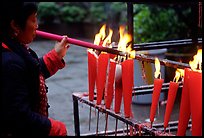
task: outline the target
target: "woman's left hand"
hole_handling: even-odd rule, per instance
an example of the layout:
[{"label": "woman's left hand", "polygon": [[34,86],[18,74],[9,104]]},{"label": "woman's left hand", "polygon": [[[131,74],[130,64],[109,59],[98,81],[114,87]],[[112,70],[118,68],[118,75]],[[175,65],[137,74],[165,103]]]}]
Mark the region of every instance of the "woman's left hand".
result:
[{"label": "woman's left hand", "polygon": [[70,46],[69,45],[67,37],[68,38],[67,36],[63,36],[63,39],[59,42],[56,43],[54,48],[59,57],[62,58],[65,56],[67,51]]}]

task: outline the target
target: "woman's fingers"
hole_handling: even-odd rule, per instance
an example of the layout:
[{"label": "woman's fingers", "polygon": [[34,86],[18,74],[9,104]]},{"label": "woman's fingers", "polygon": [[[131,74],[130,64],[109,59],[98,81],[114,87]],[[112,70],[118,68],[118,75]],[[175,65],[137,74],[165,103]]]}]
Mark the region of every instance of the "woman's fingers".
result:
[{"label": "woman's fingers", "polygon": [[61,39],[61,43],[63,46],[68,48],[69,47],[68,36],[64,35],[62,41]]}]

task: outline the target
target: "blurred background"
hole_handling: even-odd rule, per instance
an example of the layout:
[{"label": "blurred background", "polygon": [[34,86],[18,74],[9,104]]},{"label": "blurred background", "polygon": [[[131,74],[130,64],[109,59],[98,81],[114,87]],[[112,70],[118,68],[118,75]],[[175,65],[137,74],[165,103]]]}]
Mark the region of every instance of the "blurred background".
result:
[{"label": "blurred background", "polygon": [[[95,36],[104,23],[109,28],[113,29],[112,42],[119,42],[119,26],[123,25],[127,26],[127,2],[38,2],[38,14],[39,30],[62,35],[68,35],[69,37],[93,43]],[[133,4],[133,15],[134,43],[142,43],[192,38],[191,33],[193,30],[194,20],[192,20],[194,15],[190,6],[191,5],[175,4]],[[74,136],[74,125],[72,93],[75,92],[87,92],[88,90],[87,49],[72,44],[65,58],[66,67],[58,72],[53,76],[45,81],[47,82],[49,89],[49,102],[51,106],[49,111],[50,113],[50,117],[60,120],[66,123],[69,134]],[[168,59],[188,63],[197,51],[196,47],[184,47],[182,48],[171,48],[160,51],[149,51],[149,54]],[[135,113],[135,118],[141,121],[145,121],[149,116],[150,104],[145,99],[136,99],[133,105],[133,109]],[[146,80],[142,80],[142,70],[141,63],[135,61],[135,81],[135,86],[139,86],[153,83],[153,79],[154,65],[147,65],[146,72],[148,72],[150,77]],[[42,56],[54,47],[55,42],[41,38],[36,37],[35,41],[30,46],[37,52],[38,56]],[[88,122],[89,108],[82,104],[79,104],[80,116],[81,133],[89,132],[88,129]],[[175,69],[166,67],[161,68],[162,75],[166,82],[173,80]],[[174,108],[175,112],[172,116],[171,120],[178,120],[179,98],[178,101]],[[96,119],[95,112],[93,110],[91,131],[95,133]],[[163,122],[163,119],[165,106],[160,108],[160,112],[157,117],[159,122]],[[202,23],[201,23],[198,30],[199,37],[202,37]],[[115,124],[114,119],[110,120],[109,127],[113,128]],[[104,131],[104,121],[101,121],[102,126],[98,128]],[[101,120],[105,119],[105,115],[101,115]],[[162,99],[163,100],[167,99],[166,98],[165,94]],[[124,124],[119,124],[120,127],[124,127]]]}]

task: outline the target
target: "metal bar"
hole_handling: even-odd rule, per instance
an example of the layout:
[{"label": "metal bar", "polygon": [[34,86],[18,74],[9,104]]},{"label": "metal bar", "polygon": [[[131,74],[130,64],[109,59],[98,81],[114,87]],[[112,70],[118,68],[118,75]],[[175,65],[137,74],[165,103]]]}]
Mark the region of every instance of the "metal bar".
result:
[{"label": "metal bar", "polygon": [[[178,48],[178,46],[180,47],[189,46],[193,46],[191,45],[195,44],[195,40],[193,39],[184,39],[182,40],[176,40],[166,41],[154,42],[144,43],[138,44],[134,44],[133,49],[134,50],[138,51],[141,50],[149,50],[156,49],[171,48]],[[202,46],[202,38],[198,38],[200,39],[197,39],[197,43],[196,44],[200,46]]]},{"label": "metal bar", "polygon": [[118,132],[117,128],[118,124],[118,119],[116,118],[115,131],[115,136],[117,136],[117,130]]},{"label": "metal bar", "polygon": [[132,48],[134,43],[134,37],[133,39],[134,34],[133,21],[133,3],[131,2],[127,2],[127,18],[128,32],[130,34],[132,38],[131,37],[132,41],[131,44],[132,42]]},{"label": "metal bar", "polygon": [[[138,95],[137,96],[139,95],[152,94],[154,85],[143,85],[145,86],[134,87],[133,89],[132,96]],[[164,83],[162,86],[161,92],[168,92],[169,88],[169,84],[171,83]],[[182,86],[183,88],[182,82],[179,82],[179,89],[177,90],[181,90]]]},{"label": "metal bar", "polygon": [[[134,91],[139,90],[150,89],[154,88],[154,85],[152,84],[148,85],[146,85],[138,86],[133,88]],[[164,83],[163,82],[162,87],[167,87],[171,84],[169,82],[168,83]],[[177,82],[179,83],[179,86],[182,85],[182,81]]]},{"label": "metal bar", "polygon": [[80,136],[80,128],[79,115],[78,102],[78,98],[74,95],[72,95],[73,99],[73,105],[74,109],[73,107],[74,118],[74,122],[75,132],[75,136]]},{"label": "metal bar", "polygon": [[98,108],[97,118],[97,122],[96,131],[96,135],[98,135],[98,130],[99,118],[99,110]]},{"label": "metal bar", "polygon": [[[177,121],[171,121],[167,124],[169,124],[169,126],[177,126],[179,122]],[[163,123],[156,123],[158,124],[153,124],[153,127],[158,128],[162,127],[161,128],[163,127]],[[190,125],[192,122],[192,120],[190,119],[188,124]]]},{"label": "metal bar", "polygon": [[[158,59],[160,62],[160,64],[168,67],[177,68],[183,69],[186,68],[190,68],[190,65],[185,63],[178,62],[166,59],[162,59],[158,58]],[[142,61],[151,62],[151,63],[155,63],[155,57],[149,56],[142,54],[136,54],[135,57],[135,59]]]},{"label": "metal bar", "polygon": [[91,120],[91,107],[90,105],[89,117],[89,130],[90,132]]},{"label": "metal bar", "polygon": [[105,135],[103,136],[106,136],[106,132],[108,127],[108,113],[106,113],[105,116],[106,121],[105,124]]}]

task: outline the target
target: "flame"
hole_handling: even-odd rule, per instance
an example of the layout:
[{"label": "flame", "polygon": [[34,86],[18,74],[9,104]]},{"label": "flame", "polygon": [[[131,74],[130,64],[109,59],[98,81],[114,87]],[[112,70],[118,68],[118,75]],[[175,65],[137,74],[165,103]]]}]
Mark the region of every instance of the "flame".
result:
[{"label": "flame", "polygon": [[177,83],[180,77],[183,78],[184,76],[184,70],[182,69],[177,69],[175,73],[175,78],[174,76],[173,82],[176,82]]},{"label": "flame", "polygon": [[[135,53],[136,53],[134,49],[132,52],[131,43],[129,46],[128,43],[131,42],[132,38],[131,35],[125,32],[125,28],[124,26],[120,26],[119,30],[120,36],[120,37],[118,45],[118,50],[129,53],[129,58],[135,58]],[[127,44],[128,46],[126,49]]]},{"label": "flame", "polygon": [[[131,35],[125,32],[125,26],[120,26],[119,30],[120,34],[120,38],[118,44],[118,50],[121,51],[128,53],[128,58],[135,58],[135,52],[136,54],[135,50],[132,50],[131,45],[131,44],[128,45],[129,41],[130,43],[132,39]],[[98,34],[95,35],[94,44],[96,45],[100,45],[101,47],[101,45],[105,47],[106,46],[112,48],[111,41],[112,36],[113,34],[113,30],[109,28],[109,33],[107,37],[106,36],[106,24],[104,24],[101,28]],[[121,57],[124,59],[125,59],[125,57]]]},{"label": "flame", "polygon": [[130,53],[129,54],[129,58],[130,58],[134,59],[135,57],[136,51],[134,50],[132,50],[131,45],[129,45],[126,50],[126,52]]},{"label": "flame", "polygon": [[196,56],[195,54],[193,58],[194,60],[193,61],[189,61],[189,64],[191,68],[193,71],[202,72],[202,49],[198,49]]},{"label": "flame", "polygon": [[95,35],[94,43],[95,45],[99,45],[102,39],[103,41],[105,37],[105,33],[106,25],[105,23],[100,29],[99,33]]},{"label": "flame", "polygon": [[160,65],[160,62],[156,56],[155,61],[155,66],[156,72],[155,70],[154,77],[157,78],[158,78],[159,74],[161,79]]},{"label": "flame", "polygon": [[102,46],[106,46],[111,44],[111,40],[113,32],[113,30],[111,29],[109,29],[109,33],[105,40],[104,41],[102,45]]}]

